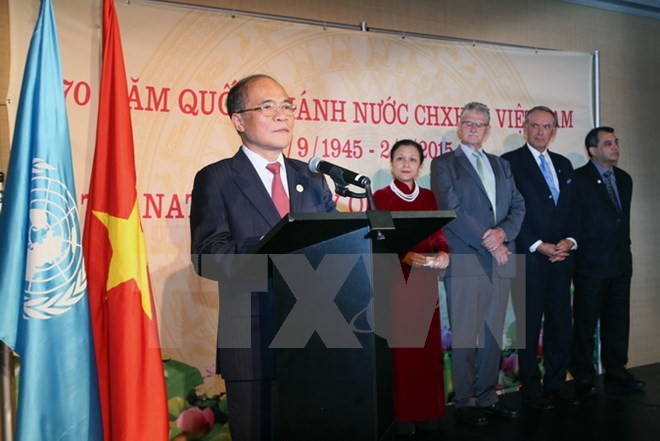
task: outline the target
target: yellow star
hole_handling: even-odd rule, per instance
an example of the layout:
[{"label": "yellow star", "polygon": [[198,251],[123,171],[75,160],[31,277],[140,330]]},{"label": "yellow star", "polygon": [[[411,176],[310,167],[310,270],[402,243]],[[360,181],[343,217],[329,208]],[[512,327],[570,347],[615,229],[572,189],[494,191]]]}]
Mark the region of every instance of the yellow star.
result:
[{"label": "yellow star", "polygon": [[108,291],[124,282],[134,279],[140,291],[142,308],[147,316],[151,320],[151,304],[149,288],[149,277],[147,267],[145,242],[141,226],[137,200],[127,220],[103,212],[93,211],[93,215],[97,217],[107,228],[112,249],[112,256],[110,264],[106,289]]}]

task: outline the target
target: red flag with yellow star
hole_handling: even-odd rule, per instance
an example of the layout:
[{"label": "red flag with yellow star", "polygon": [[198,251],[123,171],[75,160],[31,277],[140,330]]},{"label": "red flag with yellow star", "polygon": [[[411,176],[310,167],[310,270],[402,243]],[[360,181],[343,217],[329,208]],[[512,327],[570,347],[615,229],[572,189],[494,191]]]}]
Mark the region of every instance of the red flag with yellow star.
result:
[{"label": "red flag with yellow star", "polygon": [[119,30],[113,0],[103,0],[103,54],[96,145],[87,206],[83,243],[98,372],[105,441],[124,440],[160,441],[168,439],[169,423],[166,392],[155,311],[148,270],[146,250],[137,198],[134,150],[128,91]]}]

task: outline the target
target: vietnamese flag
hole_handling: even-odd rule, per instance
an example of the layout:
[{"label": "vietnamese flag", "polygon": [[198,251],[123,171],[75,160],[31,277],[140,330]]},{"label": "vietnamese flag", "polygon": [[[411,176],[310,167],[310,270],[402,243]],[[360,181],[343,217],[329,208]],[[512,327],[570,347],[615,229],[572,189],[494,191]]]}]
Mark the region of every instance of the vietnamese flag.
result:
[{"label": "vietnamese flag", "polygon": [[146,250],[137,198],[134,150],[128,91],[120,37],[113,0],[103,0],[103,54],[95,154],[93,163],[83,240],[83,247],[87,272],[92,325],[94,336],[105,441],[130,440],[160,441],[168,439],[169,423],[166,392],[155,311],[148,269]]}]

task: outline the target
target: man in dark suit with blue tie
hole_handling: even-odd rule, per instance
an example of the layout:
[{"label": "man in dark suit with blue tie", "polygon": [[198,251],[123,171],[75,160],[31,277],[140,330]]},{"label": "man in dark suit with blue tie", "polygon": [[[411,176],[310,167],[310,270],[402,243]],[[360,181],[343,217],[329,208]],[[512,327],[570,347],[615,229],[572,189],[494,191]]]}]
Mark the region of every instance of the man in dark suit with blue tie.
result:
[{"label": "man in dark suit with blue tie", "polygon": [[[516,242],[518,251],[526,254],[526,272],[525,283],[515,287],[514,299],[524,297],[524,302],[513,302],[517,322],[522,322],[526,326],[517,326],[517,331],[525,334],[517,336],[521,392],[526,406],[535,409],[552,409],[555,404],[575,404],[572,395],[564,385],[571,351],[572,330],[570,293],[573,259],[571,252],[577,245],[574,232],[575,224],[570,218],[574,213],[571,202],[572,196],[573,167],[566,157],[548,150],[548,146],[555,136],[557,128],[557,115],[547,106],[535,106],[527,112],[524,123],[525,145],[500,157],[509,161],[517,187],[525,199],[525,217]],[[541,329],[543,329],[543,363],[545,372],[542,378],[537,357]]]},{"label": "man in dark suit with blue tie", "polygon": [[619,142],[612,127],[596,127],[587,134],[584,142],[591,161],[576,170],[575,189],[575,203],[578,208],[579,246],[575,256],[574,289],[574,340],[569,370],[575,379],[578,392],[582,395],[596,395],[594,359],[594,337],[597,321],[600,320],[601,359],[604,371],[604,385],[631,390],[643,390],[645,383],[633,377],[627,369],[630,319],[630,290],[632,271],[632,259],[630,235],[630,213],[633,185],[630,175],[616,166],[620,153]]},{"label": "man in dark suit with blue tie", "polygon": [[457,149],[434,158],[431,164],[431,185],[440,210],[454,210],[457,216],[443,230],[453,257],[445,277],[452,336],[452,358],[451,369],[455,393],[453,401],[459,420],[472,425],[488,424],[488,415],[511,418],[519,417],[520,412],[500,402],[495,390],[498,381],[503,329],[511,279],[515,276],[515,241],[525,214],[524,200],[516,188],[508,163],[498,157],[484,152],[482,146],[490,128],[490,115],[488,107],[482,103],[470,102],[462,109],[457,130],[461,142]]},{"label": "man in dark suit with blue tie", "polygon": [[[192,193],[190,218],[192,259],[197,272],[203,276],[219,280],[220,310],[218,334],[217,370],[225,380],[229,409],[229,426],[233,441],[266,441],[272,439],[274,428],[272,418],[274,366],[274,355],[269,346],[275,334],[274,303],[268,282],[261,286],[263,292],[236,292],[237,282],[223,279],[224,272],[213,266],[217,256],[245,255],[252,252],[261,238],[289,212],[327,212],[336,210],[331,193],[323,176],[310,172],[306,163],[284,157],[282,152],[292,141],[296,107],[282,86],[271,77],[264,75],[253,75],[238,81],[227,94],[227,112],[243,143],[234,156],[209,165],[200,170],[195,177]],[[255,268],[247,272],[259,273],[264,268]]]}]

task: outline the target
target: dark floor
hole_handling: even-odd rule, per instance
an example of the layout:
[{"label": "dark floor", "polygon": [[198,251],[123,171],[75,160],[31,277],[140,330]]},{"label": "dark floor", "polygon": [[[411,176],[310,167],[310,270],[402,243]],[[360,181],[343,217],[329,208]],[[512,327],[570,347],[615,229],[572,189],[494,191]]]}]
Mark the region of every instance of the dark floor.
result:
[{"label": "dark floor", "polygon": [[[602,378],[597,382],[601,392],[598,398],[567,408],[558,408],[547,411],[532,411],[524,409],[521,418],[511,420],[490,418],[490,424],[480,427],[472,427],[456,421],[453,407],[449,406],[440,430],[434,433],[419,433],[411,437],[397,437],[397,440],[424,441],[436,440],[449,441],[455,440],[466,441],[495,440],[518,441],[526,440],[553,441],[576,440],[586,441],[590,440],[609,441],[627,440],[656,441],[660,439],[660,363],[629,369],[635,377],[646,382],[645,392],[626,392],[603,387]],[[499,399],[513,407],[522,408],[520,393],[503,394]]]}]

